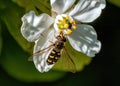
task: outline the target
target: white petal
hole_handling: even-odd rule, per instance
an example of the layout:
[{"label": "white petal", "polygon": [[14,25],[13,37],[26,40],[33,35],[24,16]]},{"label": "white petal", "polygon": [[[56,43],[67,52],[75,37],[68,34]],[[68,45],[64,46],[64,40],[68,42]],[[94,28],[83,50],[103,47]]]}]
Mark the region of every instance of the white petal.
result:
[{"label": "white petal", "polygon": [[65,12],[74,4],[75,0],[50,0],[51,4],[52,10],[58,13],[59,14],[61,14]]},{"label": "white petal", "polygon": [[105,8],[106,2],[105,4],[105,0],[80,0],[73,10],[68,14],[71,16],[76,20],[82,22],[92,22],[93,21],[100,16],[102,9]]},{"label": "white petal", "polygon": [[22,17],[22,23],[23,23],[21,27],[21,32],[24,37],[29,41],[34,41],[39,38],[40,34],[44,31],[49,28],[54,21],[53,18],[48,15],[44,13],[38,16],[37,17],[33,11],[32,11],[26,14]]},{"label": "white petal", "polygon": [[[34,56],[33,59],[35,66],[40,72],[46,72],[50,70],[54,65],[55,64],[51,65],[48,65],[46,61],[47,61],[48,56],[52,50],[54,48],[49,48],[43,51],[43,52],[39,54]],[[56,38],[54,36],[54,29],[53,28],[47,33],[49,34],[42,34],[46,36],[40,36],[39,41],[38,39],[35,43],[34,49],[34,53],[40,50],[42,50],[50,46],[51,45],[53,44],[49,41],[55,42]]]},{"label": "white petal", "polygon": [[101,44],[99,40],[97,40],[97,35],[93,27],[88,25],[81,24],[81,25],[76,26],[78,27],[77,30],[73,31],[74,32],[70,35],[68,37],[70,43],[74,49],[85,54],[90,57],[94,57],[96,53],[98,53],[99,52],[101,48]]}]

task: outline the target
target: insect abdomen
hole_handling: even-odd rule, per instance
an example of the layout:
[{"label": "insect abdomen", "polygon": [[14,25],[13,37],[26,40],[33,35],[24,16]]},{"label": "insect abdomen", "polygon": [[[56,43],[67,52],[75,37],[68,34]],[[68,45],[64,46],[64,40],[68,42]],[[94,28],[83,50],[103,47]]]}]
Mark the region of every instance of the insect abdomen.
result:
[{"label": "insect abdomen", "polygon": [[60,50],[58,53],[57,51],[53,49],[48,57],[47,62],[48,65],[51,65],[57,62],[57,61],[60,57],[61,55],[60,54]]}]

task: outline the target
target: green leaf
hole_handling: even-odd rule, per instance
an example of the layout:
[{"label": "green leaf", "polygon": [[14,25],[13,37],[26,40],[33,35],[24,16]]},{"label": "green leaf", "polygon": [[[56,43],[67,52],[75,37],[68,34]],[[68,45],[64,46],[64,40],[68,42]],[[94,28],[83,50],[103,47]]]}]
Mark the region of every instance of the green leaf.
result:
[{"label": "green leaf", "polygon": [[2,10],[6,8],[7,7],[5,1],[1,0],[0,1],[0,10]]},{"label": "green leaf", "polygon": [[119,7],[120,7],[120,0],[108,0],[109,2]]},{"label": "green leaf", "polygon": [[36,10],[36,9],[33,3],[32,4],[32,0],[11,0],[13,1],[19,5],[20,6],[24,8],[25,8],[26,12],[30,11],[31,10],[37,11]]},{"label": "green leaf", "polygon": [[2,48],[2,34],[1,25],[1,21],[0,24],[0,54],[1,56]]},{"label": "green leaf", "polygon": [[[68,43],[70,42],[67,42],[65,47],[66,47],[68,53],[73,60],[75,64],[77,72],[78,71],[84,70],[83,69],[84,67],[90,63],[92,59],[89,57],[79,52],[78,52],[72,48],[72,46]],[[63,64],[62,66],[64,65],[65,66],[64,64],[66,63],[63,63],[63,61],[58,61],[54,67],[55,70],[66,71],[70,70],[67,68],[65,68],[61,67],[61,64]],[[61,57],[61,58],[65,58],[63,57],[65,56]],[[68,58],[69,58],[69,57],[68,56]],[[70,65],[70,64],[69,63],[69,65]]]},{"label": "green leaf", "polygon": [[0,11],[0,18],[3,20],[7,27],[10,33],[13,37],[24,50],[28,52],[32,52],[33,44],[34,43],[30,43],[25,39],[24,39],[20,31],[21,23],[21,16],[23,16],[23,12],[22,14],[23,10],[21,8],[14,4],[9,1],[5,0],[4,0],[6,7],[4,10]]},{"label": "green leaf", "polygon": [[37,14],[38,12],[38,10],[45,13],[50,14],[50,7],[49,3],[44,0],[12,0],[20,6],[24,8],[25,8],[26,12],[31,11],[29,10],[34,10]]},{"label": "green leaf", "polygon": [[48,82],[55,81],[61,78],[65,75],[65,73],[57,71],[52,71],[52,70],[46,73],[42,73],[38,72],[33,63],[33,62],[28,61],[28,59],[29,55],[27,53],[23,52],[23,50],[19,47],[15,41],[15,40],[12,39],[10,35],[5,32],[4,35],[4,36],[3,40],[5,44],[4,43],[3,51],[0,62],[2,66],[8,74],[15,78],[25,82],[37,82],[41,81],[44,82]]},{"label": "green leaf", "polygon": [[43,0],[32,0],[32,1],[36,8],[37,7],[41,12],[45,13],[50,14],[50,7],[49,3],[47,3]]}]

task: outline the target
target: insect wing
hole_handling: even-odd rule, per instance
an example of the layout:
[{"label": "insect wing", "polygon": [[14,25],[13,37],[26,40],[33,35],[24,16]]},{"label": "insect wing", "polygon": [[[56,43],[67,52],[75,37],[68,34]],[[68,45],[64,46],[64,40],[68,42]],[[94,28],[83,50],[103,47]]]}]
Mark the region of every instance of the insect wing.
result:
[{"label": "insect wing", "polygon": [[35,66],[38,70],[39,71],[42,73],[44,72],[48,72],[54,65],[55,64],[49,65],[47,64],[47,60],[49,55],[53,49],[55,47],[53,46],[49,46],[49,47],[37,52],[32,56],[34,64],[35,64]]},{"label": "insect wing", "polygon": [[35,56],[38,57],[44,53],[48,52],[52,47],[53,49],[53,45],[51,45],[48,47],[38,51],[28,58],[28,61],[33,61],[33,57]]},{"label": "insect wing", "polygon": [[60,64],[62,69],[68,71],[75,73],[76,71],[76,67],[74,62],[65,48],[64,47],[61,53],[62,54],[60,59],[61,63],[62,64]]}]

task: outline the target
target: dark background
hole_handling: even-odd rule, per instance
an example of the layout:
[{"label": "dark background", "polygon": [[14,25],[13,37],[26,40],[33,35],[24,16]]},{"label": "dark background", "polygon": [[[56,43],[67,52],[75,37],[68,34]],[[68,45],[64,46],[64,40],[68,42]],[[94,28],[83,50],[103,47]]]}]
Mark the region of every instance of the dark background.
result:
[{"label": "dark background", "polygon": [[[120,86],[120,49],[120,8],[117,7],[107,2],[107,6],[106,7],[102,13],[101,17],[98,18],[95,23],[93,23],[94,28],[96,28],[96,32],[98,33],[98,38],[102,43],[102,48],[100,53],[96,55],[95,59],[94,57],[90,65],[86,66],[84,70],[80,72],[74,74],[70,73],[67,73],[67,75],[60,79],[54,82],[39,82],[29,83],[17,80],[7,74],[5,70],[1,67],[0,68],[0,86],[42,86],[46,85],[53,86],[74,86],[72,85],[81,86]],[[9,37],[10,39],[14,41],[14,40],[10,35]],[[4,39],[3,41],[5,41]]]}]

